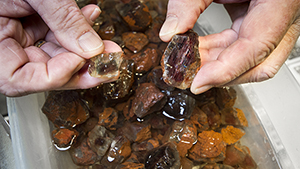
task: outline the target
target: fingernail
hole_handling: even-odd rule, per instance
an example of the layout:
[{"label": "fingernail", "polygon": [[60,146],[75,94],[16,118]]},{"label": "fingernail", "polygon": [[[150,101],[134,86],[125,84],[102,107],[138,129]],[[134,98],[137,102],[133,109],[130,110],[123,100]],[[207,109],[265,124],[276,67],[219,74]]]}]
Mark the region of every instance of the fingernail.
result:
[{"label": "fingernail", "polygon": [[160,36],[163,36],[174,33],[176,30],[178,23],[178,18],[175,16],[168,16],[166,20],[162,27],[160,32]]},{"label": "fingernail", "polygon": [[88,52],[96,50],[100,48],[103,44],[103,43],[99,36],[96,35],[91,32],[87,32],[81,36],[78,40],[78,42],[83,51]]},{"label": "fingernail", "polygon": [[97,19],[101,12],[100,8],[97,7],[97,9],[96,7],[90,17],[90,20],[93,22],[95,22],[96,18]]},{"label": "fingernail", "polygon": [[193,89],[195,88],[191,88],[191,92],[197,95],[198,94],[202,93],[208,90],[214,86],[207,85],[209,86],[203,86],[199,88]]}]

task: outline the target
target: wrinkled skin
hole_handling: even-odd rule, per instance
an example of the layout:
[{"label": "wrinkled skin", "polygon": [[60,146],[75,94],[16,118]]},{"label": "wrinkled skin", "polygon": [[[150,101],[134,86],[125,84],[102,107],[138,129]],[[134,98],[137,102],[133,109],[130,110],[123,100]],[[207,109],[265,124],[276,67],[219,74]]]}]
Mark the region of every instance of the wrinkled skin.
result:
[{"label": "wrinkled skin", "polygon": [[[113,80],[111,79],[99,79],[90,77],[85,68],[86,60],[99,53],[121,51],[120,47],[110,41],[102,41],[90,25],[92,25],[94,20],[98,17],[101,11],[96,5],[89,5],[80,10],[77,6],[74,0],[29,0],[25,1],[21,0],[0,0],[0,7],[0,92],[8,96],[18,96],[36,92],[57,89],[64,89],[87,88],[95,86],[103,82]],[[34,46],[34,43],[40,39],[44,39],[48,42],[40,48]],[[83,38],[90,39],[90,43]]]},{"label": "wrinkled skin", "polygon": [[[223,4],[228,12],[233,22],[232,27],[219,33],[213,34],[199,38],[199,50],[202,62],[202,66],[194,79],[190,90],[195,94],[201,93],[215,86],[225,86],[250,82],[259,82],[274,77],[289,55],[300,33],[300,0],[274,0],[270,1],[266,0],[215,0],[214,2]],[[193,27],[200,14],[211,4],[213,0],[170,0],[168,6],[167,18],[160,32],[160,36],[163,41],[169,41],[174,34],[185,32]]]}]

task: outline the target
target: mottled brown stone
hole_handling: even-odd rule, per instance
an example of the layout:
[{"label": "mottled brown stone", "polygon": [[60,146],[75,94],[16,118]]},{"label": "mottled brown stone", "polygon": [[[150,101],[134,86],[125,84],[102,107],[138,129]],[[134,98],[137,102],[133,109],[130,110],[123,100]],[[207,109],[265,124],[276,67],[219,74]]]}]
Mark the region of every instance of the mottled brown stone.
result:
[{"label": "mottled brown stone", "polygon": [[166,102],[166,98],[164,94],[152,83],[143,83],[136,89],[136,93],[131,105],[130,114],[134,113],[137,117],[141,118],[147,115],[159,110],[163,107]]},{"label": "mottled brown stone", "polygon": [[148,7],[139,1],[137,0],[132,0],[128,3],[123,3],[116,5],[116,8],[119,13],[123,19],[133,31],[141,31],[146,29],[150,24],[152,20]]},{"label": "mottled brown stone", "polygon": [[126,122],[125,123],[123,127],[122,126],[122,131],[123,133],[130,141],[135,142],[141,142],[150,138],[151,138],[151,126],[149,125],[137,122],[132,123]]},{"label": "mottled brown stone", "polygon": [[130,56],[126,56],[127,59],[131,59],[134,60],[136,67],[136,71],[139,72],[146,72],[150,70],[152,68],[158,65],[159,63],[159,59],[158,54],[156,49],[152,48],[146,48],[146,49],[141,51],[141,52],[134,54]]},{"label": "mottled brown stone", "polygon": [[71,148],[70,151],[69,151],[73,161],[76,165],[91,165],[95,163],[99,158],[97,154],[89,147],[87,143],[87,139],[84,139],[79,146],[75,147],[76,148]]},{"label": "mottled brown stone", "polygon": [[52,134],[53,142],[55,146],[58,150],[62,150],[64,151],[69,149],[75,143],[77,138],[79,134],[76,130],[73,129],[59,128],[54,130],[53,129]]},{"label": "mottled brown stone", "polygon": [[207,115],[208,123],[211,129],[215,129],[219,127],[221,123],[221,116],[218,106],[214,103],[208,103],[204,105],[201,108],[202,111]]},{"label": "mottled brown stone", "polygon": [[215,96],[216,100],[216,103],[218,106],[220,110],[224,108],[233,107],[235,103],[236,97],[237,99],[237,94],[235,90],[233,88],[229,87],[224,87],[222,88],[216,88],[216,98]]},{"label": "mottled brown stone", "polygon": [[110,107],[106,108],[105,108],[103,112],[99,115],[99,119],[98,124],[102,125],[103,126],[107,129],[112,130],[116,130],[116,126],[118,121],[118,114],[116,110]]},{"label": "mottled brown stone", "polygon": [[53,91],[48,93],[49,94],[42,108],[43,113],[44,113],[51,122],[58,128],[62,127],[71,128],[86,121],[89,117],[89,113],[88,109],[85,104],[86,103],[83,103],[77,91]]},{"label": "mottled brown stone", "polygon": [[197,132],[201,132],[209,129],[209,126],[207,116],[199,107],[195,107],[190,118],[190,119],[194,124],[197,128]]},{"label": "mottled brown stone", "polygon": [[226,108],[224,108],[221,112],[221,123],[224,125],[231,125],[239,127],[248,127],[248,122],[245,116],[245,115],[241,109],[230,107]]},{"label": "mottled brown stone", "polygon": [[146,35],[142,33],[138,32],[126,32],[122,34],[122,38],[124,42],[125,46],[126,47],[134,53],[136,53],[142,50],[144,46],[146,46],[149,42],[149,41]]},{"label": "mottled brown stone", "polygon": [[201,151],[200,157],[207,158],[211,158],[219,156],[221,153],[225,153],[226,146],[225,142],[224,142],[221,134],[213,131],[203,131],[203,132],[198,134],[198,142],[200,145],[200,153]]}]

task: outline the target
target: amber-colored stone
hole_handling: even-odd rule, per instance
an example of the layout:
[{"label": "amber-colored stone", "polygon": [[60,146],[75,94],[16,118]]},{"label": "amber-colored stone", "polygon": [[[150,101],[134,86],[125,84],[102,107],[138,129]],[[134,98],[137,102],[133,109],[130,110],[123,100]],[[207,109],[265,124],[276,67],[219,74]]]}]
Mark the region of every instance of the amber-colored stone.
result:
[{"label": "amber-colored stone", "polygon": [[84,139],[80,144],[79,146],[70,149],[70,151],[69,151],[73,161],[76,165],[90,165],[94,164],[98,159],[99,161],[98,155],[89,147],[87,143],[87,139]]},{"label": "amber-colored stone", "polygon": [[174,142],[181,157],[185,157],[187,153],[187,152],[197,141],[197,130],[195,125],[189,120],[186,120],[182,121],[175,121],[172,126],[171,129],[171,131],[169,135],[164,135],[166,136],[168,141]]},{"label": "amber-colored stone", "polygon": [[134,60],[136,67],[136,71],[139,72],[146,72],[150,70],[152,68],[158,65],[159,63],[159,59],[158,54],[156,49],[150,48],[146,48],[146,49],[138,53],[134,54],[130,56],[126,56],[126,58]]},{"label": "amber-colored stone", "polygon": [[114,136],[110,131],[106,130],[106,128],[100,125],[96,125],[88,134],[88,140],[87,142],[89,146],[93,151],[97,153],[97,155],[102,157],[103,156],[107,153],[106,152],[109,148],[114,137]]},{"label": "amber-colored stone", "polygon": [[132,97],[128,99],[123,109],[123,114],[126,119],[129,120],[135,116],[134,112],[129,110],[131,110],[132,100],[133,102],[134,97]]},{"label": "amber-colored stone", "polygon": [[113,22],[111,18],[106,15],[103,16],[104,20],[103,20],[101,25],[100,25],[98,30],[97,32],[101,38],[101,39],[106,40],[110,40],[114,37],[116,32],[115,31],[115,27]]},{"label": "amber-colored stone", "polygon": [[203,131],[203,132],[198,134],[198,142],[200,145],[200,149],[199,151],[201,152],[200,157],[209,158],[217,157],[219,155],[223,152],[225,152],[226,146],[225,142],[224,142],[221,134],[213,131]]},{"label": "amber-colored stone", "polygon": [[181,165],[181,169],[192,169],[194,165],[193,163],[194,162],[189,159],[185,157],[181,157],[180,159]]},{"label": "amber-colored stone", "polygon": [[159,142],[157,140],[153,139],[149,139],[142,142],[138,143],[133,143],[132,146],[132,150],[135,151],[144,151],[146,152],[152,150],[152,149],[157,147],[159,146]]},{"label": "amber-colored stone", "polygon": [[89,113],[88,109],[85,104],[86,103],[83,103],[77,91],[53,91],[48,93],[49,94],[42,108],[43,113],[44,113],[51,122],[58,128],[62,127],[71,128],[86,121],[89,117]]},{"label": "amber-colored stone", "polygon": [[227,108],[228,107],[232,107],[235,103],[235,101],[237,97],[236,91],[231,87],[225,87],[221,88],[216,88],[216,98],[215,96],[216,100],[216,104],[218,105],[219,109]]},{"label": "amber-colored stone", "polygon": [[205,165],[201,166],[201,169],[235,169],[231,166],[217,163],[209,163],[207,164],[203,164]]},{"label": "amber-colored stone", "polygon": [[242,110],[237,108],[229,107],[230,108],[226,108],[221,111],[221,123],[225,125],[231,125],[239,127],[246,127],[248,126],[248,122],[245,116],[245,115]]},{"label": "amber-colored stone", "polygon": [[141,31],[146,29],[150,24],[152,20],[148,7],[139,1],[137,0],[132,0],[128,3],[123,3],[116,5],[116,8],[119,13],[123,19],[133,31]]},{"label": "amber-colored stone", "polygon": [[175,145],[171,142],[168,142],[152,150],[149,154],[145,162],[145,169],[162,168],[162,169],[166,168],[179,169],[181,165],[180,163],[180,159],[179,154],[177,150]]},{"label": "amber-colored stone", "polygon": [[110,148],[108,151],[106,156],[101,160],[101,164],[105,164],[107,166],[114,166],[123,162],[126,158],[130,156],[131,152],[130,141],[124,136],[117,136],[112,140]]},{"label": "amber-colored stone", "polygon": [[143,163],[137,163],[129,162],[125,162],[123,163],[116,167],[118,168],[115,169],[145,169],[145,167]]},{"label": "amber-colored stone", "polygon": [[116,130],[116,125],[118,121],[118,114],[116,110],[110,107],[106,108],[105,108],[103,112],[99,115],[99,119],[98,123],[103,126],[107,129],[112,130]]},{"label": "amber-colored stone", "polygon": [[143,83],[136,89],[136,93],[131,105],[130,114],[134,113],[137,117],[141,118],[147,115],[159,110],[164,106],[166,102],[166,98],[164,94],[152,83]]},{"label": "amber-colored stone", "polygon": [[59,128],[54,130],[53,129],[52,134],[53,142],[55,146],[58,150],[60,150],[64,151],[69,149],[75,143],[77,138],[79,134],[76,130],[73,129]]},{"label": "amber-colored stone", "polygon": [[231,127],[230,125],[225,128],[223,128],[221,129],[221,133],[223,137],[224,142],[228,144],[233,144],[240,140],[245,134],[245,133],[242,129],[238,128],[236,128],[232,126]]},{"label": "amber-colored stone", "polygon": [[195,76],[200,68],[201,61],[200,60],[200,56],[198,48],[199,42],[197,33],[191,30],[190,30],[183,34],[174,35],[171,41],[168,45],[163,55],[161,60],[161,64],[163,67],[163,78],[166,83],[172,86],[176,87],[180,89],[185,89],[190,87],[193,80]]},{"label": "amber-colored stone", "polygon": [[225,164],[232,166],[249,169],[255,169],[257,168],[257,164],[256,163],[251,156],[248,151],[248,149],[246,146],[242,146],[238,141],[236,144],[231,145],[227,147],[226,152],[226,157],[223,162]]},{"label": "amber-colored stone", "polygon": [[202,111],[207,115],[208,123],[211,129],[215,129],[219,127],[221,123],[221,115],[219,109],[215,103],[208,103],[204,105],[201,108]]},{"label": "amber-colored stone", "polygon": [[125,46],[126,47],[133,52],[136,53],[140,51],[141,51],[141,49],[149,43],[149,41],[146,35],[142,33],[138,32],[126,32],[122,34],[122,38],[124,42]]},{"label": "amber-colored stone", "polygon": [[155,20],[154,18],[151,26],[147,31],[146,29],[145,33],[149,39],[150,42],[157,43],[161,42],[161,40],[159,36],[159,32],[163,23],[164,19],[164,17],[155,17]]},{"label": "amber-colored stone", "polygon": [[124,126],[122,128],[122,132],[130,141],[135,142],[141,142],[150,138],[151,138],[151,126],[143,123],[134,122],[134,123],[125,122]]},{"label": "amber-colored stone", "polygon": [[82,127],[85,133],[87,133],[93,129],[98,122],[100,120],[96,119],[98,118],[93,117],[89,118],[85,123],[83,123]]},{"label": "amber-colored stone", "polygon": [[207,116],[199,107],[195,107],[190,118],[190,119],[194,124],[197,128],[197,131],[200,132],[205,131],[203,130],[208,130],[209,128],[209,126]]},{"label": "amber-colored stone", "polygon": [[106,79],[111,79],[115,78],[116,81],[120,74],[119,69],[120,65],[123,59],[123,52],[115,52],[113,53],[103,53],[95,56],[90,59],[90,61],[88,69],[89,74],[93,77],[101,78]]}]

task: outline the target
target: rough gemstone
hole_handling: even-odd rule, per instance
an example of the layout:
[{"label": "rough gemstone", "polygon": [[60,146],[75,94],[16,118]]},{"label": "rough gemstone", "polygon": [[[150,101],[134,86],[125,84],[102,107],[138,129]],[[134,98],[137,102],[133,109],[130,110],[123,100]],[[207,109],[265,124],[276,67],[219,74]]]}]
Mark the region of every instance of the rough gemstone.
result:
[{"label": "rough gemstone", "polygon": [[216,103],[218,106],[220,110],[224,108],[233,107],[236,99],[237,98],[237,94],[235,90],[233,88],[229,87],[225,87],[221,88],[217,88],[215,89],[216,91],[216,97],[215,97],[216,99]]},{"label": "rough gemstone", "polygon": [[69,149],[75,143],[77,138],[79,134],[76,130],[73,129],[59,128],[54,130],[53,129],[52,134],[53,142],[55,146],[58,150],[64,151]]},{"label": "rough gemstone", "polygon": [[124,126],[122,127],[122,131],[123,133],[130,141],[135,142],[141,142],[150,138],[151,138],[151,125],[148,125],[143,123],[133,122],[135,123],[125,122]]},{"label": "rough gemstone", "polygon": [[130,50],[135,53],[139,52],[145,46],[149,43],[149,41],[147,37],[144,33],[136,32],[126,32],[122,34],[122,38],[124,42],[125,46],[126,47]]},{"label": "rough gemstone", "polygon": [[132,102],[130,112],[131,112],[137,116],[137,117],[141,118],[147,115],[159,110],[163,107],[166,102],[166,98],[164,94],[152,83],[143,83],[137,88],[135,96]]},{"label": "rough gemstone", "polygon": [[211,158],[219,156],[221,153],[225,153],[226,145],[226,143],[224,142],[221,134],[217,132],[213,131],[203,131],[203,132],[198,134],[198,142],[196,142],[200,144],[200,157],[207,158]]},{"label": "rough gemstone", "polygon": [[146,140],[140,143],[133,143],[132,146],[132,151],[143,151],[147,152],[159,146],[159,142],[156,140],[152,138],[153,139]]},{"label": "rough gemstone", "polygon": [[158,67],[153,68],[150,73],[149,72],[147,79],[148,77],[148,80],[156,85],[159,89],[169,91],[173,91],[175,88],[165,83],[162,77],[163,72],[161,66],[156,66]]},{"label": "rough gemstone", "polygon": [[87,107],[84,102],[80,99],[78,92],[74,91],[51,91],[47,97],[47,98],[42,108],[43,113],[47,116],[50,121],[58,128],[62,127],[69,128],[75,127],[75,126],[84,122],[89,118],[89,112]]},{"label": "rough gemstone", "polygon": [[121,3],[117,5],[116,4],[116,8],[119,13],[123,19],[133,31],[142,31],[146,29],[150,24],[152,20],[148,7],[144,4],[138,0],[132,0],[128,3]]},{"label": "rough gemstone", "polygon": [[186,94],[182,91],[177,89],[171,92],[166,92],[167,96],[167,102],[163,108],[162,111],[163,114],[168,117],[172,119],[179,120],[181,121],[190,117],[193,110],[195,106],[195,99],[192,97]]},{"label": "rough gemstone", "polygon": [[70,154],[74,163],[78,165],[91,165],[95,163],[99,159],[96,153],[89,147],[87,143],[87,139],[84,139],[77,147],[73,148],[70,149]]},{"label": "rough gemstone", "polygon": [[224,125],[231,125],[239,127],[248,127],[248,122],[245,116],[245,115],[241,109],[231,107],[229,108],[224,108],[221,112],[221,123]]},{"label": "rough gemstone", "polygon": [[139,72],[146,72],[150,70],[152,68],[158,65],[159,63],[159,59],[157,50],[153,48],[149,48],[147,47],[146,49],[141,51],[141,52],[128,56],[126,56],[126,58],[134,60],[136,67],[136,71]]},{"label": "rough gemstone", "polygon": [[221,123],[221,117],[220,112],[218,106],[214,103],[208,103],[204,105],[201,108],[202,111],[207,115],[208,123],[211,129],[215,129],[219,127]]},{"label": "rough gemstone", "polygon": [[114,99],[112,100],[120,99],[124,98],[124,97],[129,95],[131,93],[131,89],[134,82],[135,66],[134,61],[132,60],[124,59],[121,64],[119,69],[120,73],[120,75],[118,79],[116,81],[108,83],[104,83],[103,86],[103,94],[106,100],[109,100]]},{"label": "rough gemstone", "polygon": [[185,157],[188,151],[197,141],[197,130],[195,125],[189,120],[186,120],[182,121],[175,121],[172,126],[171,129],[171,131],[169,135],[164,135],[168,137],[168,141],[174,142],[177,147],[178,152],[181,157]]},{"label": "rough gemstone", "polygon": [[122,163],[126,158],[130,156],[131,152],[131,148],[130,146],[131,144],[129,140],[124,136],[118,136],[114,138],[111,143],[110,148],[108,151],[106,156],[101,160],[101,164],[105,164],[107,166],[113,166]]},{"label": "rough gemstone", "polygon": [[190,120],[194,123],[197,128],[197,131],[200,132],[205,131],[203,130],[208,130],[209,126],[207,116],[199,107],[195,107],[195,109],[194,109],[190,118]]},{"label": "rough gemstone", "polygon": [[180,157],[175,145],[171,142],[168,142],[164,144],[151,151],[148,156],[145,162],[145,169],[152,169],[156,168],[163,169],[179,169],[181,165],[180,162]]},{"label": "rough gemstone", "polygon": [[101,157],[105,155],[106,152],[109,148],[114,137],[114,136],[110,131],[106,130],[106,128],[100,125],[96,125],[88,134],[88,140],[87,142],[89,146],[93,151],[97,153],[97,155]]},{"label": "rough gemstone", "polygon": [[233,127],[233,126],[228,125],[226,128],[222,128],[221,131],[221,133],[223,137],[224,142],[230,145],[231,144],[235,143],[241,139],[245,134],[245,133],[242,129]]},{"label": "rough gemstone", "polygon": [[98,124],[102,125],[103,126],[107,129],[112,130],[116,130],[116,126],[118,121],[118,112],[114,109],[110,107],[106,108],[105,108],[103,112],[99,115],[99,119]]},{"label": "rough gemstone", "polygon": [[116,52],[112,53],[103,53],[95,56],[90,59],[90,61],[88,69],[89,74],[94,77],[100,78],[104,78],[110,79],[115,78],[116,80],[119,76],[119,68],[121,63],[123,59],[123,52]]},{"label": "rough gemstone", "polygon": [[201,61],[200,56],[198,49],[199,42],[197,33],[191,30],[190,30],[183,34],[174,35],[171,41],[168,45],[163,55],[161,60],[161,64],[163,67],[163,77],[165,82],[172,86],[176,87],[180,89],[185,89],[190,87],[193,80],[196,74],[200,68]]}]

